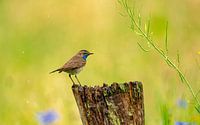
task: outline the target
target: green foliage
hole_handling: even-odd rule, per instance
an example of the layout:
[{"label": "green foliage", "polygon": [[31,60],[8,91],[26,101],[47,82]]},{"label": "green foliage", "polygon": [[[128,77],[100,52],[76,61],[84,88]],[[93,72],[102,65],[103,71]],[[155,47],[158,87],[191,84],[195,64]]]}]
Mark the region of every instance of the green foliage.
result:
[{"label": "green foliage", "polygon": [[171,122],[170,119],[171,121],[171,117],[169,109],[166,104],[162,104],[164,105],[161,105],[160,110],[161,110],[162,124],[163,125],[171,125],[171,123],[169,122]]},{"label": "green foliage", "polygon": [[[129,6],[127,0],[119,0],[119,3],[122,5],[126,12],[131,22],[131,26],[136,28],[133,29],[132,27],[132,31],[136,33],[138,35],[146,40],[147,45],[151,45],[148,47],[151,48],[155,50],[164,60],[169,66],[170,67],[174,69],[178,74],[182,82],[186,84],[196,103],[195,108],[197,104],[198,108],[200,105],[200,103],[197,97],[194,92],[193,88],[191,87],[191,83],[188,81],[186,77],[183,73],[179,67],[180,63],[180,57],[178,52],[177,56],[177,60],[178,64],[177,66],[168,55],[168,32],[167,34],[168,26],[168,22],[166,26],[165,39],[165,50],[157,46],[156,43],[152,38],[152,35],[149,34],[150,30],[150,20],[148,20],[147,24],[147,28],[146,28],[143,29],[141,17],[141,15],[139,12],[137,15],[139,16],[136,16],[136,14]],[[147,50],[146,50],[138,43],[139,46],[143,51],[148,52]],[[146,25],[144,26],[146,27]],[[132,26],[133,25],[135,26]]]}]

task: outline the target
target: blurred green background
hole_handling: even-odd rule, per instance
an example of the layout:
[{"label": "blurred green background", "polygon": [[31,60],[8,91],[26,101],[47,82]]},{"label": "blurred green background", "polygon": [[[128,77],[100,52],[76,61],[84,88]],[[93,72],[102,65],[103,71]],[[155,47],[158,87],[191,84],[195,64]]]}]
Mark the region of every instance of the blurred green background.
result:
[{"label": "blurred green background", "polygon": [[[66,74],[49,74],[49,72],[64,64],[73,55],[83,48],[95,53],[94,55],[88,58],[87,65],[79,75],[79,79],[86,85],[101,85],[104,83],[110,84],[113,82],[117,82],[121,83],[131,81],[140,81],[144,83],[145,105],[146,125],[150,125],[161,124],[165,118],[163,111],[168,114],[171,124],[177,121],[183,121],[194,122],[200,125],[200,118],[193,106],[193,101],[190,94],[184,84],[181,83],[176,73],[165,64],[164,62],[153,50],[148,53],[143,52],[135,42],[143,41],[129,29],[130,23],[123,10],[116,0],[75,0],[77,1],[65,0],[0,0],[0,88],[0,125],[33,125],[38,124],[36,113],[50,109],[55,110],[60,115],[55,125],[81,125],[78,109],[72,94],[71,87],[72,83]],[[181,56],[181,68],[191,82],[195,92],[198,91],[200,78],[199,73],[200,69],[197,64],[196,60],[200,62],[200,57],[197,53],[200,49],[200,16],[198,16],[200,3],[200,0],[147,0],[139,1],[135,0],[137,10],[141,11],[142,19],[146,19],[151,15],[153,36],[159,46],[164,48],[164,38],[165,24],[168,19],[169,25],[169,53],[176,61],[176,54],[178,50]],[[182,108],[176,104],[178,99],[184,99],[187,103],[187,108]]]}]

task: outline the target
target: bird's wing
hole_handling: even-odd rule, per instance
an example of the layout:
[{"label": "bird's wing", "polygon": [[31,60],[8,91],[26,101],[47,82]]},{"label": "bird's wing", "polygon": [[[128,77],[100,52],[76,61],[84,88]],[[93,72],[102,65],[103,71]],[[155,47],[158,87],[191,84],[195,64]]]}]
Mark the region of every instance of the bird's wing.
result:
[{"label": "bird's wing", "polygon": [[86,61],[81,58],[83,57],[75,56],[71,58],[68,62],[63,65],[62,69],[65,71],[66,70],[70,70],[83,67],[86,63]]}]

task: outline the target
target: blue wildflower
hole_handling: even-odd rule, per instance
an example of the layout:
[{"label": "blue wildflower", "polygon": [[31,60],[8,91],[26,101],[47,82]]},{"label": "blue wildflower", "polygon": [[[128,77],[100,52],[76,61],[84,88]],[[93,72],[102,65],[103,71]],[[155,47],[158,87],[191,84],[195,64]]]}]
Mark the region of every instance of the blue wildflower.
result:
[{"label": "blue wildflower", "polygon": [[38,121],[42,124],[40,125],[49,125],[56,121],[58,119],[58,115],[57,112],[50,110],[49,111],[41,112],[37,113],[37,117]]},{"label": "blue wildflower", "polygon": [[177,105],[182,108],[186,109],[188,105],[186,100],[182,99],[178,99],[177,101]]},{"label": "blue wildflower", "polygon": [[175,125],[197,125],[195,123],[187,122],[183,122],[177,121],[176,120]]}]

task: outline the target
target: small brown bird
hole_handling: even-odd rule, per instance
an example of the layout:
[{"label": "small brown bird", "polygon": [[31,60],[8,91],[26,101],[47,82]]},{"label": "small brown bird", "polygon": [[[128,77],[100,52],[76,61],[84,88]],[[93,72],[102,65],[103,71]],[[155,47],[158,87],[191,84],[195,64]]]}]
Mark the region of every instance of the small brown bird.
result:
[{"label": "small brown bird", "polygon": [[75,83],[72,78],[71,75],[75,75],[75,77],[80,85],[81,85],[80,81],[78,80],[77,75],[82,69],[86,64],[86,60],[88,56],[93,54],[86,50],[81,50],[67,62],[60,68],[55,70],[49,73],[53,73],[58,71],[58,73],[65,72],[67,72],[68,73],[70,78],[73,83],[74,85]]}]

